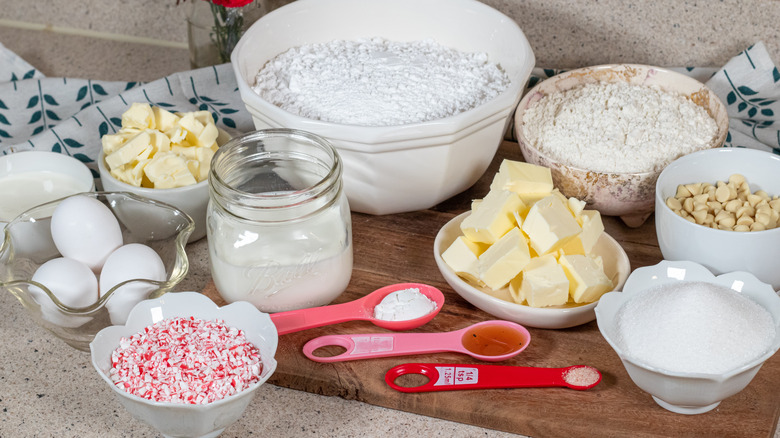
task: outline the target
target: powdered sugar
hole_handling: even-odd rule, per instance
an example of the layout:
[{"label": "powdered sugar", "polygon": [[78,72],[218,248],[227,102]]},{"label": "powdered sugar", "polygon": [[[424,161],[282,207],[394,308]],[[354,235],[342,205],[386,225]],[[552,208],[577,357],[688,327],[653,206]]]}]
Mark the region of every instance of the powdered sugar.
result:
[{"label": "powdered sugar", "polygon": [[259,381],[262,366],[259,350],[247,340],[242,331],[225,325],[222,321],[207,321],[191,317],[165,319],[128,338],[121,338],[119,347],[112,354],[112,367],[110,375],[113,382],[128,393],[153,401],[194,404],[204,404],[219,400],[243,390],[253,383]]},{"label": "powdered sugar", "polygon": [[305,45],[290,49],[272,59],[258,72],[253,90],[265,99],[287,111],[304,117],[336,123],[370,126],[388,126],[430,121],[454,115],[476,107],[498,95],[509,86],[510,80],[497,64],[490,63],[486,53],[465,53],[445,47],[431,40],[408,42],[392,42],[379,37],[352,41],[336,40],[326,43]]},{"label": "powdered sugar", "polygon": [[618,342],[624,349],[627,356],[654,367],[674,372],[684,372],[721,374],[747,364],[768,350],[776,336],[774,322],[770,313],[764,308],[750,299],[726,287],[704,282],[681,282],[648,290],[626,302],[616,315],[616,321],[619,337]]},{"label": "powdered sugar", "polygon": [[662,91],[659,87],[616,82],[587,84],[571,89],[546,95],[524,113],[523,132],[528,141],[538,150],[556,160],[573,167],[601,172],[647,172],[658,171],[678,157],[707,147],[717,133],[717,125],[705,110],[680,94]]}]

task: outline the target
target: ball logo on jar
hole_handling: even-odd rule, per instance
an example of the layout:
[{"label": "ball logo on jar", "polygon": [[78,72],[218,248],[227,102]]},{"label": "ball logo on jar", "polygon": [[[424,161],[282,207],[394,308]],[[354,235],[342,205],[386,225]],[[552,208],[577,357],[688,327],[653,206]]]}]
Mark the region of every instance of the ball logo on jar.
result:
[{"label": "ball logo on jar", "polygon": [[323,251],[319,249],[316,251],[304,254],[298,262],[292,261],[288,264],[283,265],[277,261],[273,260],[265,260],[260,263],[251,266],[247,266],[244,275],[252,282],[251,285],[250,295],[262,295],[266,297],[270,297],[282,292],[297,281],[304,279],[318,276],[320,273],[315,262],[320,259],[319,254]]}]

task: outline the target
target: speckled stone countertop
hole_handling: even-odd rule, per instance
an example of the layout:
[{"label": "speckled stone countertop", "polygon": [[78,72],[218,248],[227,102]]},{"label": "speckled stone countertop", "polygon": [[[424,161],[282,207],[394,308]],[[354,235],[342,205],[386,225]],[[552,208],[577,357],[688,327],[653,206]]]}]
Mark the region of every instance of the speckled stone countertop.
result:
[{"label": "speckled stone countertop", "polygon": [[[614,62],[644,63],[662,66],[721,66],[735,54],[761,39],[776,62],[780,59],[780,40],[777,36],[780,19],[780,1],[776,0],[659,0],[654,2],[623,0],[483,0],[516,20],[531,42],[539,66],[567,68]],[[190,68],[186,46],[185,4],[177,6],[175,0],[41,0],[26,2],[0,0],[0,42],[48,76],[112,80],[149,81]],[[18,302],[7,292],[0,294],[0,419],[0,437],[156,437],[154,430],[131,417],[97,377],[87,354],[74,350],[31,322]],[[361,437],[366,436],[389,437],[420,436],[443,437],[518,436],[387,409],[334,397],[325,397],[264,384],[245,415],[222,435],[228,437],[264,436],[285,437],[318,436]],[[190,273],[177,290],[202,290],[209,279],[207,244],[205,239],[188,246]],[[560,436],[566,436],[566,425],[562,423]],[[272,0],[272,7],[287,1]]]}]

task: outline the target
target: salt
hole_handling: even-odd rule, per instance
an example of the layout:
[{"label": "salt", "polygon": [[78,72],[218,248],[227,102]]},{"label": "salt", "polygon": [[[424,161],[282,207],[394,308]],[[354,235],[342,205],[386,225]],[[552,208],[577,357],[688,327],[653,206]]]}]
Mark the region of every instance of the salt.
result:
[{"label": "salt", "polygon": [[510,85],[510,77],[496,64],[490,63],[486,53],[465,53],[445,47],[431,40],[407,42],[392,42],[379,37],[354,41],[336,40],[325,43],[303,45],[288,50],[269,60],[257,74],[253,90],[266,100],[289,112],[303,117],[337,123],[367,126],[391,126],[430,121],[454,115],[476,107],[494,98]]},{"label": "salt", "polygon": [[648,290],[626,302],[616,314],[617,343],[629,358],[653,367],[673,372],[721,374],[745,365],[758,357],[769,349],[777,334],[772,316],[765,308],[739,293],[726,287],[704,282],[681,282],[656,287]]},{"label": "salt", "polygon": [[593,385],[599,381],[601,376],[597,369],[587,366],[577,366],[568,369],[563,375],[563,378],[566,383],[573,386],[584,387]]},{"label": "salt", "polygon": [[404,321],[418,318],[429,314],[435,310],[437,306],[435,302],[431,300],[426,296],[417,288],[410,288],[393,292],[384,297],[382,301],[374,307],[374,317],[381,320],[392,321]]}]

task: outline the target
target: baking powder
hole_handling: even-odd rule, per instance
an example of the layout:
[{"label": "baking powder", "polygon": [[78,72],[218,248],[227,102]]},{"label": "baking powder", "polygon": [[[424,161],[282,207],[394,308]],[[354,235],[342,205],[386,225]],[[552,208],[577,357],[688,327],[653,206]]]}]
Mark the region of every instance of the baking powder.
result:
[{"label": "baking powder", "polygon": [[337,123],[367,126],[390,126],[430,121],[454,115],[476,107],[495,97],[509,86],[510,81],[506,73],[496,64],[489,62],[486,53],[465,53],[445,47],[431,40],[408,42],[393,42],[378,37],[353,41],[335,40],[327,43],[302,45],[284,52],[267,62],[257,75],[253,90],[266,100],[289,112],[303,117]]},{"label": "baking powder", "polygon": [[436,303],[423,294],[418,288],[411,288],[393,292],[387,295],[374,309],[374,314],[375,318],[388,321],[404,321],[418,318],[429,314],[435,310],[437,306]]},{"label": "baking powder", "polygon": [[524,113],[523,133],[533,146],[544,154],[561,163],[583,169],[604,172],[646,172],[659,171],[676,158],[707,147],[717,133],[717,125],[705,110],[680,94],[664,91],[657,87],[620,83],[594,83],[544,96]]}]

